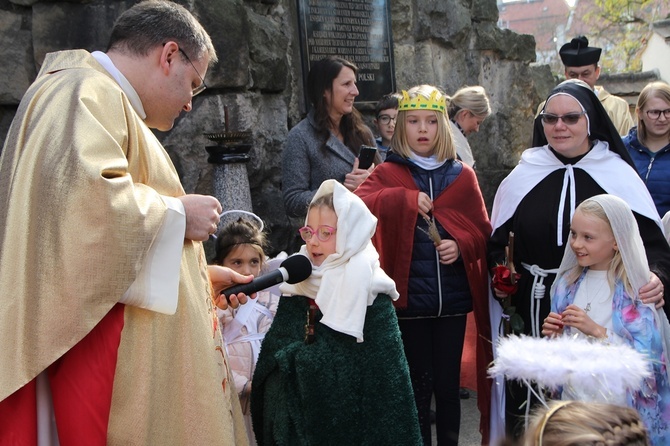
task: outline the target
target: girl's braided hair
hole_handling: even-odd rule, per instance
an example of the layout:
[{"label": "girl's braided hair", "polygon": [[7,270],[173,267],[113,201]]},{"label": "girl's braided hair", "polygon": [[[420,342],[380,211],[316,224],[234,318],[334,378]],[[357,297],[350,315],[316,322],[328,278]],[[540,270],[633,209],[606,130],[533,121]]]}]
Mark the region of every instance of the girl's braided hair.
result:
[{"label": "girl's braided hair", "polygon": [[523,446],[650,446],[647,431],[640,418],[639,414],[633,408],[601,403],[590,403],[578,401],[555,401],[546,408],[542,408],[534,414],[524,440]]}]

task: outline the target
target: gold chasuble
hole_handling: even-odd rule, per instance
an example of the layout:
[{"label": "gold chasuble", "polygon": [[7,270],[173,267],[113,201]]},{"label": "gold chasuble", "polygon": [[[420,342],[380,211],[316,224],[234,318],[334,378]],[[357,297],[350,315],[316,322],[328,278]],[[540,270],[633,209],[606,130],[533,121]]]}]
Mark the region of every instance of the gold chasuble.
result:
[{"label": "gold chasuble", "polygon": [[[135,278],[168,210],[160,195],[175,197],[185,194],[168,154],[132,107],[127,96],[107,71],[87,51],[79,50],[48,54],[36,81],[25,94],[9,132],[0,163],[0,295],[0,401],[28,383],[82,339],[122,297]],[[108,438],[109,445],[247,445],[245,427],[216,322],[202,243],[185,240],[181,259],[178,306],[175,315],[167,315],[126,305],[114,383]]]}]

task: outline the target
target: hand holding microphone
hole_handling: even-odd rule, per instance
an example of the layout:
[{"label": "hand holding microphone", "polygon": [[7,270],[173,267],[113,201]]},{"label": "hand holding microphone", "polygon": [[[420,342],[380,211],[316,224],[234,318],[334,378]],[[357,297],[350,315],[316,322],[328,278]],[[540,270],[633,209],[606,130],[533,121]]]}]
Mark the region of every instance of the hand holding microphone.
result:
[{"label": "hand holding microphone", "polygon": [[312,264],[306,256],[302,255],[293,255],[284,260],[277,269],[271,271],[254,279],[248,283],[238,284],[228,288],[221,290],[221,294],[227,296],[236,295],[241,293],[249,295],[283,282],[293,284],[301,282],[309,277],[312,271]]},{"label": "hand holding microphone", "polygon": [[208,272],[212,287],[212,299],[217,307],[224,310],[231,306],[236,309],[240,304],[244,304],[249,297],[240,293],[240,299],[233,295],[228,299],[220,293],[224,289],[240,283],[247,283],[253,281],[253,276],[240,274],[230,268],[217,265],[208,265]]}]

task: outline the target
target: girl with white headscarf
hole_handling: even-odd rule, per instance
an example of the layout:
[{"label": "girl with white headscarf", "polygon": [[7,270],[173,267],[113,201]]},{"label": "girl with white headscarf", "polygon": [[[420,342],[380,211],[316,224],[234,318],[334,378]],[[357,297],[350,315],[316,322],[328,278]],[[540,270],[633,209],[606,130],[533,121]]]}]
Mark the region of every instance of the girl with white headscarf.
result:
[{"label": "girl with white headscarf", "polygon": [[[552,310],[544,322],[542,334],[547,336],[564,335],[586,335],[614,342],[625,343],[648,357],[653,374],[646,379],[641,390],[622,396],[623,401],[616,402],[636,408],[646,425],[654,445],[670,445],[670,382],[667,365],[667,351],[668,319],[663,311],[657,311],[653,304],[642,304],[637,291],[648,281],[649,271],[644,248],[635,219],[628,205],[618,197],[602,194],[583,201],[576,210],[571,233],[571,249],[566,249],[552,291]],[[613,397],[606,395],[590,394],[589,389],[563,388],[563,399],[590,400]],[[594,265],[598,254],[605,253],[604,261],[600,267]],[[605,245],[605,251],[596,250]]]},{"label": "girl with white headscarf", "polygon": [[[309,242],[314,236],[326,244],[335,236],[334,252],[320,251],[326,254],[315,258],[312,250],[303,245],[299,253],[309,256],[314,265],[311,276],[302,283],[281,285],[282,296],[272,325],[264,340],[253,379],[251,410],[254,429],[258,444],[288,444],[303,445],[392,444],[415,445],[422,444],[407,363],[392,301],[398,298],[395,284],[379,265],[379,257],[370,240],[376,229],[377,221],[360,199],[335,180],[327,180],[321,186],[312,200],[304,228],[309,234],[302,237]],[[320,234],[320,227],[308,227],[313,210],[322,207],[335,211],[336,221]]]}]

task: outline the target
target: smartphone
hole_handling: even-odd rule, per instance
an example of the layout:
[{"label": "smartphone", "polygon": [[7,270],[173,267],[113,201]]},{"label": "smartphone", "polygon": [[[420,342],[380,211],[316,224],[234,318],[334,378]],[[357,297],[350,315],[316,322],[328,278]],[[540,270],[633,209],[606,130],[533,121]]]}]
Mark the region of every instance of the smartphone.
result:
[{"label": "smartphone", "polygon": [[359,169],[367,169],[371,166],[374,161],[375,157],[377,153],[377,148],[375,147],[365,145],[361,145],[359,155]]}]

